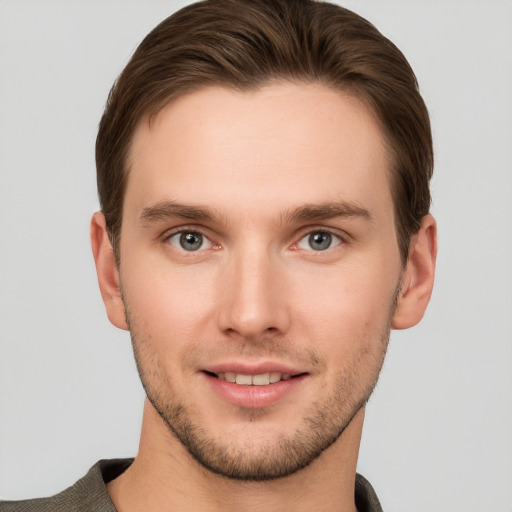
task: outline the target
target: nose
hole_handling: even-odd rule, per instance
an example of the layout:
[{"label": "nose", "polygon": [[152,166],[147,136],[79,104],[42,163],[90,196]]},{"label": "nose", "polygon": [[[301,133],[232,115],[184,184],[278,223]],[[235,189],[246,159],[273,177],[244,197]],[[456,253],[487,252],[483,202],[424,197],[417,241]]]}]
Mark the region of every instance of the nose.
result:
[{"label": "nose", "polygon": [[239,337],[249,340],[255,340],[259,338],[284,334],[288,331],[290,322],[290,314],[288,306],[285,273],[282,263],[268,251],[247,248],[239,251],[230,258],[223,273],[222,280],[219,284],[220,294],[218,306],[218,324],[221,331],[233,337]]}]

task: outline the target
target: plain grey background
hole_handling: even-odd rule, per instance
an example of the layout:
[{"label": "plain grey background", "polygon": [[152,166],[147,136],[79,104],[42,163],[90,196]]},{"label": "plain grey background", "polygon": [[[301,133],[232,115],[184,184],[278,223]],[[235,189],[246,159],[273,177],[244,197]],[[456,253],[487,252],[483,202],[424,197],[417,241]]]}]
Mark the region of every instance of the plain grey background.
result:
[{"label": "plain grey background", "polygon": [[[162,19],[187,2],[115,0],[81,2],[69,0],[0,0],[0,495],[8,499],[52,494],[75,482],[99,458],[131,456],[137,452],[143,396],[133,360],[128,334],[109,325],[97,287],[88,237],[89,219],[96,206],[94,144],[97,126],[109,88],[142,37]],[[432,118],[436,152],[433,212],[439,222],[439,253],[437,282],[429,311],[419,327],[395,333],[380,382],[368,408],[358,469],[374,484],[385,510],[425,512],[438,511],[512,511],[512,2],[508,0],[464,1],[354,0],[342,3],[371,20],[402,49],[415,69]]]}]

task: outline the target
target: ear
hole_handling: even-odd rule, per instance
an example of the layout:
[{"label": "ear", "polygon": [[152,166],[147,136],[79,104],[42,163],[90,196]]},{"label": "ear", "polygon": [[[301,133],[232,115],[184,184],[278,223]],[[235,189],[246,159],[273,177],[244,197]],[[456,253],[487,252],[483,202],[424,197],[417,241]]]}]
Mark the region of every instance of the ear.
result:
[{"label": "ear", "polygon": [[107,232],[106,224],[104,215],[100,212],[96,212],[93,216],[91,222],[90,233],[92,249],[95,262],[98,280],[101,293],[109,320],[112,324],[121,329],[128,330],[124,305],[122,299],[119,274],[113,251]]},{"label": "ear", "polygon": [[435,220],[431,215],[426,215],[422,220],[418,233],[411,238],[408,260],[402,280],[402,285],[399,295],[395,312],[392,321],[392,328],[397,329],[405,329],[416,325],[423,317],[432,293],[437,252],[437,228]]}]

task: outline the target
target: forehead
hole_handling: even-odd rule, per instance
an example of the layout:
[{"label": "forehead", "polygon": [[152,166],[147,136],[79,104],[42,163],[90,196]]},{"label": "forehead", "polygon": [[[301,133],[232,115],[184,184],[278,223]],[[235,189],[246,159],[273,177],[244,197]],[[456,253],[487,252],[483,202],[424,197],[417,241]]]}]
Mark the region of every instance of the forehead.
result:
[{"label": "forehead", "polygon": [[256,200],[260,210],[277,206],[292,207],[305,203],[343,200],[377,206],[379,197],[382,208],[388,208],[390,204],[388,151],[378,122],[372,112],[357,98],[318,84],[276,83],[254,90],[241,92],[219,87],[209,87],[179,98],[162,109],[151,121],[144,119],[137,128],[130,151],[129,177],[124,206],[143,209],[148,203],[172,199],[179,202],[205,204],[220,209],[239,208]]}]

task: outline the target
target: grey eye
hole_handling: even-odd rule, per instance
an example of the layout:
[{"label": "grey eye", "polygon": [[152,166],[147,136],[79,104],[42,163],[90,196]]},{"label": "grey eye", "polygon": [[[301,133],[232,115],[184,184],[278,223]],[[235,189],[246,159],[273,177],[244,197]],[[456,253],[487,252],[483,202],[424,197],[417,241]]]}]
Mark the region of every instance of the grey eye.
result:
[{"label": "grey eye", "polygon": [[331,233],[324,231],[316,231],[318,232],[313,232],[307,235],[300,240],[298,244],[298,248],[317,251],[323,251],[333,247],[340,244],[342,241],[339,237]]},{"label": "grey eye", "polygon": [[326,249],[330,247],[332,240],[332,236],[328,233],[314,233],[309,236],[309,244],[312,249],[321,251]]},{"label": "grey eye", "polygon": [[208,239],[200,233],[187,231],[189,232],[181,232],[177,233],[169,238],[169,242],[175,247],[187,251],[196,251],[201,249],[205,246]]}]

